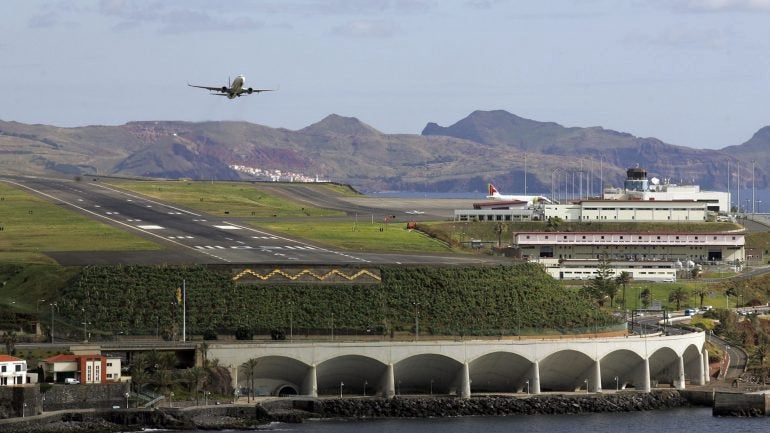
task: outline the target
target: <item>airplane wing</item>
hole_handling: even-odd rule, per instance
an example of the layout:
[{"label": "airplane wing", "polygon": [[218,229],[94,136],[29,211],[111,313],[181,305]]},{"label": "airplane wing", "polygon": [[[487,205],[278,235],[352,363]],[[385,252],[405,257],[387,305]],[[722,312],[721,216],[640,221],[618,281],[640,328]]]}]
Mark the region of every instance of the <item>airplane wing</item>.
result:
[{"label": "airplane wing", "polygon": [[188,83],[188,86],[192,87],[205,89],[210,91],[214,91],[222,93],[226,93],[222,91],[222,86],[215,87],[203,86],[193,85]]}]

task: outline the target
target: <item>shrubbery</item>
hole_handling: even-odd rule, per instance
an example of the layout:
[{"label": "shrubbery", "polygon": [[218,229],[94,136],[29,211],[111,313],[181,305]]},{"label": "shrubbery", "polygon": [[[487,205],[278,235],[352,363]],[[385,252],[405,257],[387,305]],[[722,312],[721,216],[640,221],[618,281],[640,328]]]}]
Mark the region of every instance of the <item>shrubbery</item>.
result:
[{"label": "shrubbery", "polygon": [[95,334],[149,334],[178,335],[182,318],[182,307],[177,293],[185,281],[187,333],[200,334],[212,329],[248,340],[256,333],[288,334],[291,319],[294,334],[371,334],[388,335],[394,332],[413,332],[417,318],[422,335],[505,335],[533,333],[566,333],[587,332],[619,323],[573,291],[563,288],[537,265],[524,264],[512,266],[480,267],[385,266],[381,268],[382,284],[235,284],[230,270],[215,270],[204,267],[96,266],[84,268],[80,275],[64,292],[59,302],[58,317],[76,324],[86,318]]}]

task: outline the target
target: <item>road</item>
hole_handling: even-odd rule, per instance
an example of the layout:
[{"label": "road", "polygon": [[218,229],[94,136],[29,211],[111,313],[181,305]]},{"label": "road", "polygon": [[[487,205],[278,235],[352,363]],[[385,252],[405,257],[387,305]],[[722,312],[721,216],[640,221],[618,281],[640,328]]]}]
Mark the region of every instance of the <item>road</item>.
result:
[{"label": "road", "polygon": [[[159,251],[125,252],[84,252],[48,253],[62,265],[107,264],[197,264],[219,263],[250,264],[283,264],[290,263],[313,264],[462,264],[502,262],[502,259],[487,256],[394,254],[354,252],[326,248],[309,242],[254,228],[237,219],[224,219],[170,204],[90,179],[78,180],[16,176],[2,178],[7,182],[26,189],[45,199],[121,229],[131,231],[163,245],[167,249]],[[382,207],[357,205],[329,195],[327,203],[317,194],[299,193],[300,199],[325,207],[338,207],[349,213],[365,214],[385,211]]]}]

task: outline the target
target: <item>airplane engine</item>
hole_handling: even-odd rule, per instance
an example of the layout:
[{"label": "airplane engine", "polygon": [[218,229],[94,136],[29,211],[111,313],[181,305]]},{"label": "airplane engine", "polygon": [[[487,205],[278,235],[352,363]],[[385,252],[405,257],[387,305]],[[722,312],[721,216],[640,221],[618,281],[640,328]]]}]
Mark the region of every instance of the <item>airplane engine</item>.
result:
[{"label": "airplane engine", "polygon": [[252,94],[253,92],[253,88],[249,87],[247,90],[248,95],[249,94]]},{"label": "airplane engine", "polygon": [[224,86],[223,85],[221,89],[222,93],[227,93],[229,89],[227,88],[229,87]]}]

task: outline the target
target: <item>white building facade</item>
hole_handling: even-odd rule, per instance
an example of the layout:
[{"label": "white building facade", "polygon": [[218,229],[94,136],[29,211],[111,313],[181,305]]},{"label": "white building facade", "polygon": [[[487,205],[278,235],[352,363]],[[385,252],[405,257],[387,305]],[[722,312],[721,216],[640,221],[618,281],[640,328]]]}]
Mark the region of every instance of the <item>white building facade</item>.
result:
[{"label": "white building facade", "polygon": [[713,261],[734,263],[736,261],[745,262],[745,243],[744,232],[696,233],[668,233],[590,232],[519,232],[513,234],[513,245],[522,250],[522,255],[531,258],[576,259],[600,259],[605,253],[610,260],[644,260],[683,261],[688,260],[698,263]]},{"label": "white building facade", "polygon": [[592,221],[611,222],[702,222],[707,220],[707,213],[706,204],[689,200],[664,201],[654,200],[647,201],[635,200],[608,200],[589,199],[577,201],[569,204],[544,204],[544,215],[546,219],[556,217],[568,222],[588,222]]},{"label": "white building facade", "polygon": [[26,383],[27,367],[26,360],[21,359],[10,355],[0,355],[0,386],[4,386],[21,385]]}]

